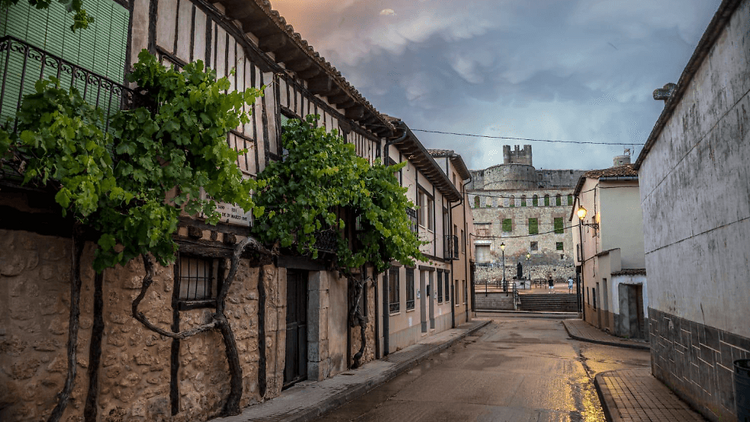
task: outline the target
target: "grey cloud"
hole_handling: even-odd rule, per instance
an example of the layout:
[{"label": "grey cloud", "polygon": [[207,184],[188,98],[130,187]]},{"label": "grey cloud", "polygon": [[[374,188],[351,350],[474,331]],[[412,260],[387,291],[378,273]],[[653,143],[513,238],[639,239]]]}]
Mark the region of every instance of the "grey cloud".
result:
[{"label": "grey cloud", "polygon": [[[493,1],[468,0],[460,3],[452,0],[412,1],[350,1],[345,4],[331,0],[316,0],[309,3],[274,3],[291,24],[382,112],[402,118],[413,128],[503,136],[643,144],[664,105],[651,99],[652,89],[677,79],[721,0],[649,0]],[[623,147],[532,143],[537,168],[593,168],[609,166],[613,155],[622,153]],[[416,133],[428,148],[454,148],[472,168],[486,167],[502,160],[501,144],[527,143]],[[380,15],[383,9],[393,9],[396,15]]]}]

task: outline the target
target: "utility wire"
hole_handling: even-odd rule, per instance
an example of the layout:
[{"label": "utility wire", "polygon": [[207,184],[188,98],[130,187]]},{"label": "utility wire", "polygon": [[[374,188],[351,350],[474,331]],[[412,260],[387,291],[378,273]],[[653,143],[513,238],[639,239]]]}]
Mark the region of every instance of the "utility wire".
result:
[{"label": "utility wire", "polygon": [[551,143],[585,144],[594,145],[628,146],[641,146],[646,145],[641,143],[611,143],[603,142],[585,141],[563,140],[538,139],[530,138],[486,135],[462,133],[440,131],[434,130],[412,129],[410,130],[414,132],[433,133],[437,134],[461,136],[468,137],[475,137],[495,139],[525,141]]}]

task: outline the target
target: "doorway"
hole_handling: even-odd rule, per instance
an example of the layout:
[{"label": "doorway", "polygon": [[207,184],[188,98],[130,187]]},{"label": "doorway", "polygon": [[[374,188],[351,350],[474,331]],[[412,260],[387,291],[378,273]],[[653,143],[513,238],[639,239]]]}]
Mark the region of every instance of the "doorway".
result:
[{"label": "doorway", "polygon": [[307,378],[307,331],[308,275],[306,271],[287,269],[287,276],[286,350],[283,387],[286,388]]}]

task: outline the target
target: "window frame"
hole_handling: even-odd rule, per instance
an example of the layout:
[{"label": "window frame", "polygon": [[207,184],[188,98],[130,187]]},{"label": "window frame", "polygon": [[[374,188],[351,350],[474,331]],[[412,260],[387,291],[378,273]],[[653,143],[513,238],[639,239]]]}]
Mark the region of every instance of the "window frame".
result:
[{"label": "window frame", "polygon": [[389,307],[389,314],[392,315],[400,313],[400,283],[399,276],[400,276],[398,267],[393,267],[388,272],[388,283],[389,289],[388,293]]},{"label": "window frame", "polygon": [[415,301],[416,297],[415,288],[414,268],[406,268],[406,311],[411,311],[415,309]]},{"label": "window frame", "polygon": [[561,217],[553,217],[553,221],[554,233],[557,234],[564,234],[565,232],[564,219]]},{"label": "window frame", "polygon": [[528,218],[528,231],[529,235],[538,235],[539,233],[539,225],[538,218]]},{"label": "window frame", "polygon": [[502,220],[502,231],[505,233],[512,233],[513,229],[513,227],[512,218],[507,218]]},{"label": "window frame", "polygon": [[[225,264],[223,259],[208,257],[197,254],[185,254],[178,252],[177,258],[174,265],[174,286],[175,292],[174,296],[178,310],[185,310],[205,308],[215,308],[217,304],[217,296],[224,282],[223,277],[225,270]],[[208,272],[210,276],[208,291],[204,288],[204,298],[199,299],[195,298],[187,298],[182,296],[182,286],[185,281],[183,271],[184,261],[198,261],[208,266]]]}]

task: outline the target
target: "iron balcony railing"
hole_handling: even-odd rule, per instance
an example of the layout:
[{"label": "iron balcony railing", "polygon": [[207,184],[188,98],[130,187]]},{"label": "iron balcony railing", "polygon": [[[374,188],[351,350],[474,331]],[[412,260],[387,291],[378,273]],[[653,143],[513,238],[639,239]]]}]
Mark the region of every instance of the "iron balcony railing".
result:
[{"label": "iron balcony railing", "polygon": [[417,212],[415,209],[411,208],[407,208],[406,211],[410,221],[410,227],[412,232],[418,234],[418,223]]},{"label": "iron balcony railing", "polygon": [[444,248],[444,259],[457,260],[459,259],[459,247],[458,236],[454,235],[445,235]]},{"label": "iron balcony railing", "polygon": [[14,132],[17,128],[16,112],[20,109],[24,96],[35,92],[35,84],[37,80],[46,79],[52,76],[58,79],[62,88],[75,87],[88,103],[102,110],[105,118],[103,130],[109,131],[110,117],[119,110],[139,106],[141,102],[138,94],[125,86],[12,36],[5,36],[0,39],[0,126],[7,125],[6,128]]}]

